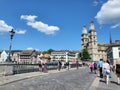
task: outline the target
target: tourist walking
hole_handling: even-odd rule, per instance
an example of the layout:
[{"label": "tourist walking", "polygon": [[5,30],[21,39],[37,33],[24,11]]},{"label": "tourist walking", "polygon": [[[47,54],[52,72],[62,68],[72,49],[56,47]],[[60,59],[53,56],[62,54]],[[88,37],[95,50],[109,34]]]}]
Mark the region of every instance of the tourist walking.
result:
[{"label": "tourist walking", "polygon": [[77,59],[76,63],[76,67],[78,70],[79,66],[79,63]]},{"label": "tourist walking", "polygon": [[69,62],[70,61],[66,62],[66,67],[69,71]]},{"label": "tourist walking", "polygon": [[91,62],[89,66],[90,68],[91,74],[93,72],[94,66],[94,62]]},{"label": "tourist walking", "polygon": [[64,60],[63,62],[62,60],[62,69],[64,69],[65,65],[64,67],[65,63]]},{"label": "tourist walking", "polygon": [[110,69],[109,78],[113,77],[112,76],[112,64],[108,59],[107,62],[110,66]]},{"label": "tourist walking", "polygon": [[61,69],[62,64],[60,60],[58,60],[58,71],[62,70]]},{"label": "tourist walking", "polygon": [[42,65],[43,64],[39,63],[39,71],[42,72]]},{"label": "tourist walking", "polygon": [[44,73],[47,73],[48,71],[47,65],[47,61],[45,61],[43,65],[44,65],[43,70]]},{"label": "tourist walking", "polygon": [[110,71],[110,66],[107,61],[108,60],[104,60],[103,67],[102,66],[103,76],[105,80],[106,84],[108,84]]},{"label": "tourist walking", "polygon": [[102,68],[103,66],[103,59],[100,59],[100,61],[98,63],[99,72],[100,78],[103,78]]},{"label": "tourist walking", "polygon": [[115,65],[114,63],[116,73],[117,79],[117,83],[120,84],[120,58],[116,60]]},{"label": "tourist walking", "polygon": [[94,62],[94,73],[97,74],[97,64],[98,63]]}]

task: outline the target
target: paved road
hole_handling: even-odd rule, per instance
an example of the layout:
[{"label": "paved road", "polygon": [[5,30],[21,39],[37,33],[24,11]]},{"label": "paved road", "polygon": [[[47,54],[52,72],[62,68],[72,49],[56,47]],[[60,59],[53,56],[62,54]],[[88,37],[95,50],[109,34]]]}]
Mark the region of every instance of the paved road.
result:
[{"label": "paved road", "polygon": [[90,90],[120,90],[120,85],[117,84],[117,78],[115,74],[113,72],[112,74],[112,78],[109,78],[109,82],[108,85],[106,84],[104,78],[101,78],[97,77],[92,84]]},{"label": "paved road", "polygon": [[87,68],[81,68],[83,69],[75,70],[77,69],[68,71],[57,73],[53,73],[46,75],[39,76],[23,80],[14,82],[12,83],[0,86],[0,90],[88,90],[88,89],[91,85],[96,76],[94,74],[90,74],[89,71],[89,69]]}]

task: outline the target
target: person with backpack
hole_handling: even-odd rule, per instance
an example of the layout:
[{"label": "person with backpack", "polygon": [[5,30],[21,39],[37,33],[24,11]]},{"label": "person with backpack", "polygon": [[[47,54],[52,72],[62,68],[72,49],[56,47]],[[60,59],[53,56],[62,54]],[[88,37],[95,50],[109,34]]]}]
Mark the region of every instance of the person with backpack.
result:
[{"label": "person with backpack", "polygon": [[103,70],[102,72],[103,63],[103,59],[100,59],[99,63],[98,61],[98,66],[99,70],[100,78],[103,78],[103,72],[102,74]]},{"label": "person with backpack", "polygon": [[97,74],[97,64],[98,63],[94,62],[94,73]]},{"label": "person with backpack", "polygon": [[120,58],[118,59],[117,59],[114,66],[115,66],[115,68],[117,79],[117,83],[120,84]]},{"label": "person with backpack", "polygon": [[110,66],[108,62],[106,61],[108,60],[104,60],[103,66],[102,69],[103,76],[105,80],[106,84],[108,84],[110,71]]}]

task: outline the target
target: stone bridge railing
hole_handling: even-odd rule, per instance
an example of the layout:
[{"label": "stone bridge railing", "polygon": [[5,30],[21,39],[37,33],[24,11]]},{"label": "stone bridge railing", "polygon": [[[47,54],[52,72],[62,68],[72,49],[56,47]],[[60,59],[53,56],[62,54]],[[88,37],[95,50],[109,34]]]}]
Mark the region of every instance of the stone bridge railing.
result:
[{"label": "stone bridge railing", "polygon": [[[16,74],[25,73],[39,71],[39,64],[12,64],[14,63],[10,64],[12,63],[9,63],[5,64],[0,64],[0,76],[12,75]],[[56,68],[56,71],[58,67],[57,64],[47,64],[47,69],[50,70],[55,70]],[[77,66],[74,64],[70,64],[71,69],[72,68],[75,68]],[[81,66],[80,64],[79,66]]]}]

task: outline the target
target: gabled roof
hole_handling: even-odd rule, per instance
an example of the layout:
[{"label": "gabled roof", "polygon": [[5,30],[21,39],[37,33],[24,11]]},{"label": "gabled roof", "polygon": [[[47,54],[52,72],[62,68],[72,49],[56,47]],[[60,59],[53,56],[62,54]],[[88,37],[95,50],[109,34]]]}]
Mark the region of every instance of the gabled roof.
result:
[{"label": "gabled roof", "polygon": [[25,50],[21,52],[20,55],[32,55],[34,51],[35,53],[35,50],[34,50]]}]

